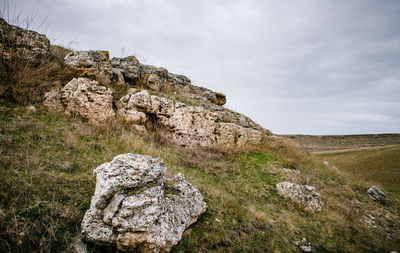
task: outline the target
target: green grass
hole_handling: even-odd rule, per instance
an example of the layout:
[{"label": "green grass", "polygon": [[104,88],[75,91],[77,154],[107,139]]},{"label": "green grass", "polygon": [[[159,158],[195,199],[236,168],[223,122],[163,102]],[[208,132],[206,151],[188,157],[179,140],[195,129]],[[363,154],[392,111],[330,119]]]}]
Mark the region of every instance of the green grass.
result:
[{"label": "green grass", "polygon": [[[201,191],[208,206],[206,213],[184,233],[183,239],[173,248],[171,252],[292,252],[300,250],[293,242],[306,236],[316,251],[385,252],[399,249],[399,199],[389,198],[387,205],[382,206],[370,200],[365,193],[369,185],[361,181],[355,181],[342,174],[327,168],[321,163],[283,143],[255,149],[231,151],[194,149],[186,150],[155,142],[152,138],[140,137],[126,127],[116,122],[107,126],[93,127],[74,119],[50,114],[46,109],[39,106],[37,112],[33,113],[18,105],[2,103],[0,110],[0,252],[60,252],[66,250],[80,231],[80,223],[85,212],[88,208],[94,191],[95,179],[92,174],[93,169],[121,153],[139,153],[163,158],[170,176],[180,172]],[[314,185],[321,194],[324,205],[322,213],[312,214],[304,212],[301,207],[278,196],[274,185],[282,180]],[[380,225],[375,228],[360,222],[366,212],[373,214]],[[281,172],[282,167],[301,170],[301,174],[294,176]],[[89,251],[100,252],[105,249],[91,246]],[[384,229],[390,229],[393,236],[389,239]]]},{"label": "green grass", "polygon": [[320,154],[319,156],[330,163],[336,166],[343,171],[353,176],[378,185],[383,189],[400,194],[400,144],[399,146],[383,147],[381,148],[352,151],[336,153]]}]

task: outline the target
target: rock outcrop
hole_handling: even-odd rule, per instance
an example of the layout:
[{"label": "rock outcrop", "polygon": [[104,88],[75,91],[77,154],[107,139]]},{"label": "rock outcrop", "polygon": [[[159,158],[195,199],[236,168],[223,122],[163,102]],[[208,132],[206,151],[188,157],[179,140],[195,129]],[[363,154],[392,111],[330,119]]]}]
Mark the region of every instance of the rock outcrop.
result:
[{"label": "rock outcrop", "polygon": [[303,185],[299,185],[294,183],[286,182],[281,182],[276,185],[276,188],[279,195],[283,197],[288,198],[294,202],[299,204],[305,208],[303,209],[312,213],[321,211],[323,204],[320,198],[320,193],[316,192],[314,186]]},{"label": "rock outcrop", "polygon": [[110,162],[101,165],[93,171],[96,178],[96,189],[91,201],[90,209],[86,213],[82,222],[82,233],[86,241],[104,245],[115,245],[119,250],[141,252],[167,252],[180,240],[185,229],[197,220],[200,215],[206,211],[206,205],[200,192],[180,174],[171,179],[165,178],[166,169],[163,165],[163,160],[136,154],[123,154],[117,156]]},{"label": "rock outcrop", "polygon": [[110,83],[111,79],[112,69],[111,64],[109,60],[109,51],[74,51],[65,56],[65,64],[70,67],[76,70],[80,75],[84,77],[95,78],[100,81],[106,83]]},{"label": "rock outcrop", "polygon": [[57,86],[45,94],[44,104],[51,110],[55,112],[62,112],[69,116],[77,116],[91,123],[96,124],[110,118],[114,117],[115,113],[113,109],[113,92],[109,88],[99,85],[97,81],[93,81],[85,78],[75,78],[63,87]]},{"label": "rock outcrop", "polygon": [[116,82],[129,85],[133,87],[139,87],[157,92],[170,91],[179,92],[179,94],[193,100],[220,105],[226,104],[225,94],[217,93],[205,88],[196,86],[191,84],[191,80],[185,76],[169,73],[167,69],[159,67],[155,67],[150,65],[141,64],[135,56],[130,56],[123,58],[114,57],[110,60],[108,51],[73,51],[65,57],[65,61],[68,66],[76,70],[83,77],[91,77],[105,83]]},{"label": "rock outcrop", "polygon": [[84,120],[96,124],[115,116],[125,121],[141,134],[155,133],[173,143],[184,146],[193,146],[212,147],[216,146],[229,147],[235,147],[250,144],[261,144],[268,132],[243,115],[227,110],[220,106],[215,105],[207,107],[199,106],[192,106],[160,96],[152,95],[146,90],[139,91],[133,87],[118,101],[114,101],[112,90],[101,85],[97,82],[84,78],[78,78],[71,81],[63,87],[57,86],[45,94],[44,104],[53,112],[60,112],[72,116],[78,116]]},{"label": "rock outcrop", "polygon": [[386,202],[386,196],[378,187],[374,186],[371,186],[367,191],[367,195],[372,199],[383,204],[387,203]]},{"label": "rock outcrop", "polygon": [[199,145],[203,147],[211,147],[217,145],[226,147],[241,146],[248,144],[260,144],[266,133],[261,129],[255,129],[228,122],[224,122],[219,114],[199,106],[191,106],[162,97],[151,95],[145,90],[139,92],[135,89],[130,89],[127,95],[121,98],[117,105],[117,115],[138,128],[156,131],[161,135],[178,144],[186,146],[190,146]]},{"label": "rock outcrop", "polygon": [[19,27],[8,24],[3,18],[0,18],[0,49],[2,60],[6,59],[13,56],[12,52],[16,52],[20,54],[24,54],[25,57],[31,56],[33,59],[39,55],[44,55],[49,53],[50,49],[50,42],[45,35],[40,34],[34,31],[23,29]]}]

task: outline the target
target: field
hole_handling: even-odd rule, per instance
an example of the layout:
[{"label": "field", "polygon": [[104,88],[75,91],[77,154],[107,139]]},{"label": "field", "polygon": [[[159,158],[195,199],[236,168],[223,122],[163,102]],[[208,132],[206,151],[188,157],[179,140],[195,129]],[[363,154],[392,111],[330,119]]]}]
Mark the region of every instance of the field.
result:
[{"label": "field", "polygon": [[323,153],[317,155],[329,162],[348,174],[375,184],[379,186],[380,188],[400,194],[400,145],[396,145],[392,146],[363,149],[341,152]]},{"label": "field", "polygon": [[327,135],[323,136],[313,135],[281,135],[284,137],[289,138],[300,144],[303,148],[312,153],[320,152],[337,150],[354,149],[370,147],[374,147],[394,145],[400,145],[400,134],[366,134],[362,135]]}]

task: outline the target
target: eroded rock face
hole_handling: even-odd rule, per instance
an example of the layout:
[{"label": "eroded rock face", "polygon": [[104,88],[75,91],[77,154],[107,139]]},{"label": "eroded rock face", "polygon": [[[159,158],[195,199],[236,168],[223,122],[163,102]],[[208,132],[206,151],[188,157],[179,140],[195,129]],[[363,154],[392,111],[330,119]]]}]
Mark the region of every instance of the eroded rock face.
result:
[{"label": "eroded rock face", "polygon": [[372,199],[383,204],[386,202],[386,197],[384,193],[377,187],[375,186],[371,186],[367,191],[368,196]]},{"label": "eroded rock face", "polygon": [[194,146],[199,145],[203,147],[211,147],[215,145],[219,145],[227,147],[240,146],[251,143],[259,145],[265,133],[261,130],[243,127],[232,123],[224,123],[218,114],[199,106],[191,106],[162,97],[151,95],[145,90],[139,92],[135,89],[130,89],[127,95],[121,98],[117,105],[117,115],[133,125],[139,126],[143,126],[148,130],[156,130],[162,135],[177,144],[188,146]]},{"label": "eroded rock face", "polygon": [[276,188],[279,195],[289,199],[303,206],[304,206],[304,210],[311,212],[317,212],[321,211],[323,204],[320,198],[320,193],[316,192],[313,186],[304,185],[300,185],[293,183],[287,182],[277,183]]},{"label": "eroded rock face", "polygon": [[156,91],[179,91],[184,96],[201,101],[218,105],[222,105],[226,103],[226,99],[225,95],[221,93],[217,93],[205,88],[196,86],[191,84],[191,80],[185,76],[169,73],[167,69],[161,67],[157,67],[149,65],[141,64],[135,56],[130,56],[123,58],[119,58],[115,57],[110,60],[108,51],[73,51],[65,57],[65,63],[79,72],[84,77],[91,77],[108,84],[112,81],[131,85],[133,87],[140,87]]},{"label": "eroded rock face", "polygon": [[8,57],[12,57],[10,50],[17,50],[20,54],[22,50],[24,54],[29,54],[35,57],[39,54],[40,55],[44,55],[49,53],[50,49],[50,42],[45,35],[40,34],[34,31],[23,29],[19,27],[8,24],[3,18],[0,18],[0,50],[2,53],[2,57],[6,58]]},{"label": "eroded rock face", "polygon": [[[112,90],[86,78],[79,78],[72,80],[64,86],[57,86],[45,94],[44,105],[54,112],[63,113],[70,116],[77,116],[94,124],[101,123],[108,118],[112,118],[116,116],[129,124],[140,134],[154,133],[178,145],[194,147],[194,146],[211,147],[217,146],[226,147],[232,147],[243,146],[247,144],[261,144],[268,132],[243,115],[229,111],[224,114],[220,113],[222,109],[213,111],[201,106],[192,106],[160,96],[152,95],[146,90],[139,91],[134,88],[129,89],[127,94],[115,103],[116,108],[113,107],[113,94]],[[227,113],[232,118],[226,118]]]},{"label": "eroded rock face", "polygon": [[206,211],[206,205],[201,194],[196,187],[186,181],[184,177],[179,174],[171,179],[165,178],[166,169],[163,165],[163,160],[137,154],[124,154],[117,156],[110,162],[101,165],[93,171],[96,178],[96,186],[95,193],[92,199],[90,208],[84,216],[81,227],[85,240],[98,244],[109,245],[116,245],[119,250],[126,251],[149,252],[167,252],[180,240],[185,229],[197,220],[200,215]]},{"label": "eroded rock face", "polygon": [[66,65],[78,71],[84,77],[96,78],[96,79],[105,83],[110,83],[112,75],[112,68],[111,64],[109,60],[109,51],[74,51],[65,56],[64,60]]},{"label": "eroded rock face", "polygon": [[113,80],[122,83],[137,83],[140,77],[140,64],[138,60],[135,56],[128,56],[130,57],[120,58],[115,57],[110,60],[112,67]]},{"label": "eroded rock face", "polygon": [[108,88],[99,85],[97,81],[93,81],[85,78],[75,78],[63,87],[57,86],[45,94],[44,105],[48,107],[50,111],[58,112],[62,112],[67,115],[72,116],[78,116],[85,120],[95,124],[99,123],[111,117],[115,117],[115,113],[113,109],[113,92]]}]

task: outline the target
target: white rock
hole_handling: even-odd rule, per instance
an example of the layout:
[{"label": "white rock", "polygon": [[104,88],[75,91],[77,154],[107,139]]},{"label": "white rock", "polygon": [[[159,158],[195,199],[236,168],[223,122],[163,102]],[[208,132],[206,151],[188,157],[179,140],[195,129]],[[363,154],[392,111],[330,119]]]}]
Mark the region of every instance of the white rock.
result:
[{"label": "white rock", "polygon": [[94,78],[105,83],[110,83],[112,75],[112,68],[111,64],[109,60],[109,51],[73,51],[67,55],[64,59],[66,65],[74,69],[82,76],[87,77]]},{"label": "white rock", "polygon": [[314,187],[306,185],[299,185],[294,183],[286,182],[281,182],[276,185],[277,191],[279,195],[289,199],[303,206],[304,206],[304,210],[311,212],[317,212],[321,211],[323,204],[320,198],[320,193],[316,192]]},{"label": "white rock", "polygon": [[113,92],[108,88],[104,86],[100,86],[98,82],[83,78],[74,78],[61,89],[61,101],[65,108],[64,114],[71,116],[78,116],[95,124],[103,121],[108,118],[116,116],[112,106],[113,99]]},{"label": "white rock", "polygon": [[307,246],[304,245],[300,246],[300,250],[301,248],[302,252],[308,252],[306,253],[311,252],[312,252],[312,250],[311,246]]},{"label": "white rock", "polygon": [[27,106],[27,110],[33,113],[37,112],[36,111],[36,107],[32,105],[28,105],[30,106]]},{"label": "white rock", "polygon": [[166,169],[163,165],[163,161],[149,156],[134,154],[125,154],[117,156],[110,162],[101,165],[93,171],[96,176],[96,190],[91,202],[91,207],[86,213],[82,222],[82,234],[86,240],[97,244],[116,245],[118,249],[124,251],[155,252],[167,252],[180,240],[185,229],[197,220],[200,215],[206,211],[206,205],[201,194],[196,187],[186,181],[183,176],[179,174],[170,180],[165,178]]},{"label": "white rock", "polygon": [[256,144],[260,144],[264,135],[264,130],[245,127],[232,123],[221,122],[222,120],[219,115],[203,107],[197,106],[190,106],[162,97],[151,95],[145,90],[138,92],[132,89],[127,95],[123,96],[117,104],[117,115],[129,123],[136,125],[146,125],[147,130],[157,130],[158,134],[177,144],[185,146],[194,146],[211,147],[216,145],[220,146],[229,147],[242,146],[249,143]]},{"label": "white rock", "polygon": [[384,204],[386,201],[386,197],[384,193],[377,187],[375,186],[371,186],[367,191],[368,196],[372,199],[379,202]]}]

